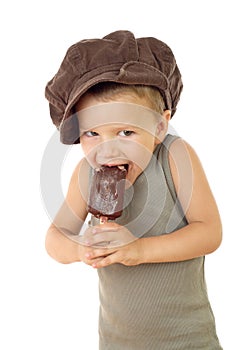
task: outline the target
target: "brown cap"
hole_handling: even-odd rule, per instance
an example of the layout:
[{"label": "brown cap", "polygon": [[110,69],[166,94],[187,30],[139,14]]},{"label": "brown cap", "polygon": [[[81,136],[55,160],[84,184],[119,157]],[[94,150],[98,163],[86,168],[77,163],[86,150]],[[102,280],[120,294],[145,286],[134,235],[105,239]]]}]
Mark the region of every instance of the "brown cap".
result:
[{"label": "brown cap", "polygon": [[[158,88],[162,95],[167,109],[171,110],[172,115],[175,113],[177,104],[183,87],[181,75],[176,63],[175,58],[170,48],[164,42],[152,37],[136,39],[132,33],[128,31],[116,31],[106,36],[102,39],[95,39],[83,40],[73,45],[69,48],[63,61],[57,73],[53,78],[46,86],[45,95],[49,102],[51,118],[56,126],[60,126],[61,122],[72,116],[72,109],[82,95],[91,87],[101,82],[113,82],[131,85],[140,85],[153,86]],[[75,127],[71,122],[70,127]],[[75,129],[79,130],[77,124]]]}]

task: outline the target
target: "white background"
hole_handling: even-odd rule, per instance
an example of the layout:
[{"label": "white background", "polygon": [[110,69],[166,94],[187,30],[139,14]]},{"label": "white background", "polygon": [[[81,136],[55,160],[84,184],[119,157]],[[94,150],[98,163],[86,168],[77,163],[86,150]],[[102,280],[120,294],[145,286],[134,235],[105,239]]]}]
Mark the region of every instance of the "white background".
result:
[{"label": "white background", "polygon": [[[0,319],[1,325],[0,348],[5,350],[14,349],[48,349],[53,350],[98,349],[98,284],[95,271],[81,263],[66,265],[57,264],[44,251],[44,237],[50,221],[42,202],[40,191],[40,167],[45,148],[55,130],[50,120],[47,102],[44,98],[44,87],[56,72],[69,46],[84,38],[102,37],[115,30],[126,29],[133,31],[136,37],[154,36],[164,41],[172,48],[183,76],[184,89],[178,109],[172,124],[179,134],[195,148],[204,166],[221,213],[224,231],[224,240],[219,250],[206,258],[206,273],[209,295],[216,319],[218,334],[224,350],[233,350],[231,317],[233,312],[232,255],[232,161],[232,64],[233,60],[232,45],[232,18],[231,1],[200,0],[192,1],[171,0],[135,1],[118,0],[114,2],[101,0],[97,1],[43,1],[5,1],[0,10],[0,42],[1,138],[1,201],[0,282]],[[73,166],[80,156],[79,146],[69,151],[63,167],[62,180],[65,188]]]}]

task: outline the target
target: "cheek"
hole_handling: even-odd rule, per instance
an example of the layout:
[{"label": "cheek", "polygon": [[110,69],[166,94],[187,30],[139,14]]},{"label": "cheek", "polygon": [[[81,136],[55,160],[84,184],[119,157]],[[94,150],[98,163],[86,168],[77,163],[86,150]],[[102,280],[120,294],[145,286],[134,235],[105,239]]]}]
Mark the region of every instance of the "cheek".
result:
[{"label": "cheek", "polygon": [[81,147],[85,157],[91,166],[94,167],[96,166],[95,161],[96,156],[94,155],[96,154],[94,144],[93,146],[91,142],[86,142],[81,139],[80,138]]}]

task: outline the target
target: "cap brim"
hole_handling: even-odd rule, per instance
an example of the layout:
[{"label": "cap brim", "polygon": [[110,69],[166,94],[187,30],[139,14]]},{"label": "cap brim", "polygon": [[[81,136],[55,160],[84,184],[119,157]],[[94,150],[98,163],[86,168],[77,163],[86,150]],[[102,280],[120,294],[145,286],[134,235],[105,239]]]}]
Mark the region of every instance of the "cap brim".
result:
[{"label": "cap brim", "polygon": [[79,131],[79,125],[77,115],[75,112],[73,115],[72,115],[68,118],[63,120],[59,128],[60,134],[60,139],[61,143],[65,144],[70,145],[74,144],[79,143],[79,136],[80,138]]}]

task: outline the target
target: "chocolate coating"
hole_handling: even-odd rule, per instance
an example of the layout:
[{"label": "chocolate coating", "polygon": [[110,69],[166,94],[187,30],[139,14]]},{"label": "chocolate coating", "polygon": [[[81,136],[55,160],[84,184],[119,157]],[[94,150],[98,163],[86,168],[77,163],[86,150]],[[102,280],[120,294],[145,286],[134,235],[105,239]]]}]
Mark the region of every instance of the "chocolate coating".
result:
[{"label": "chocolate coating", "polygon": [[124,197],[125,185],[125,180],[127,172],[125,168],[116,166],[109,167],[107,166],[103,166],[99,169],[95,169],[91,181],[88,203],[88,211],[96,217],[98,218],[102,216],[106,216],[109,220],[113,220],[122,215]]}]

